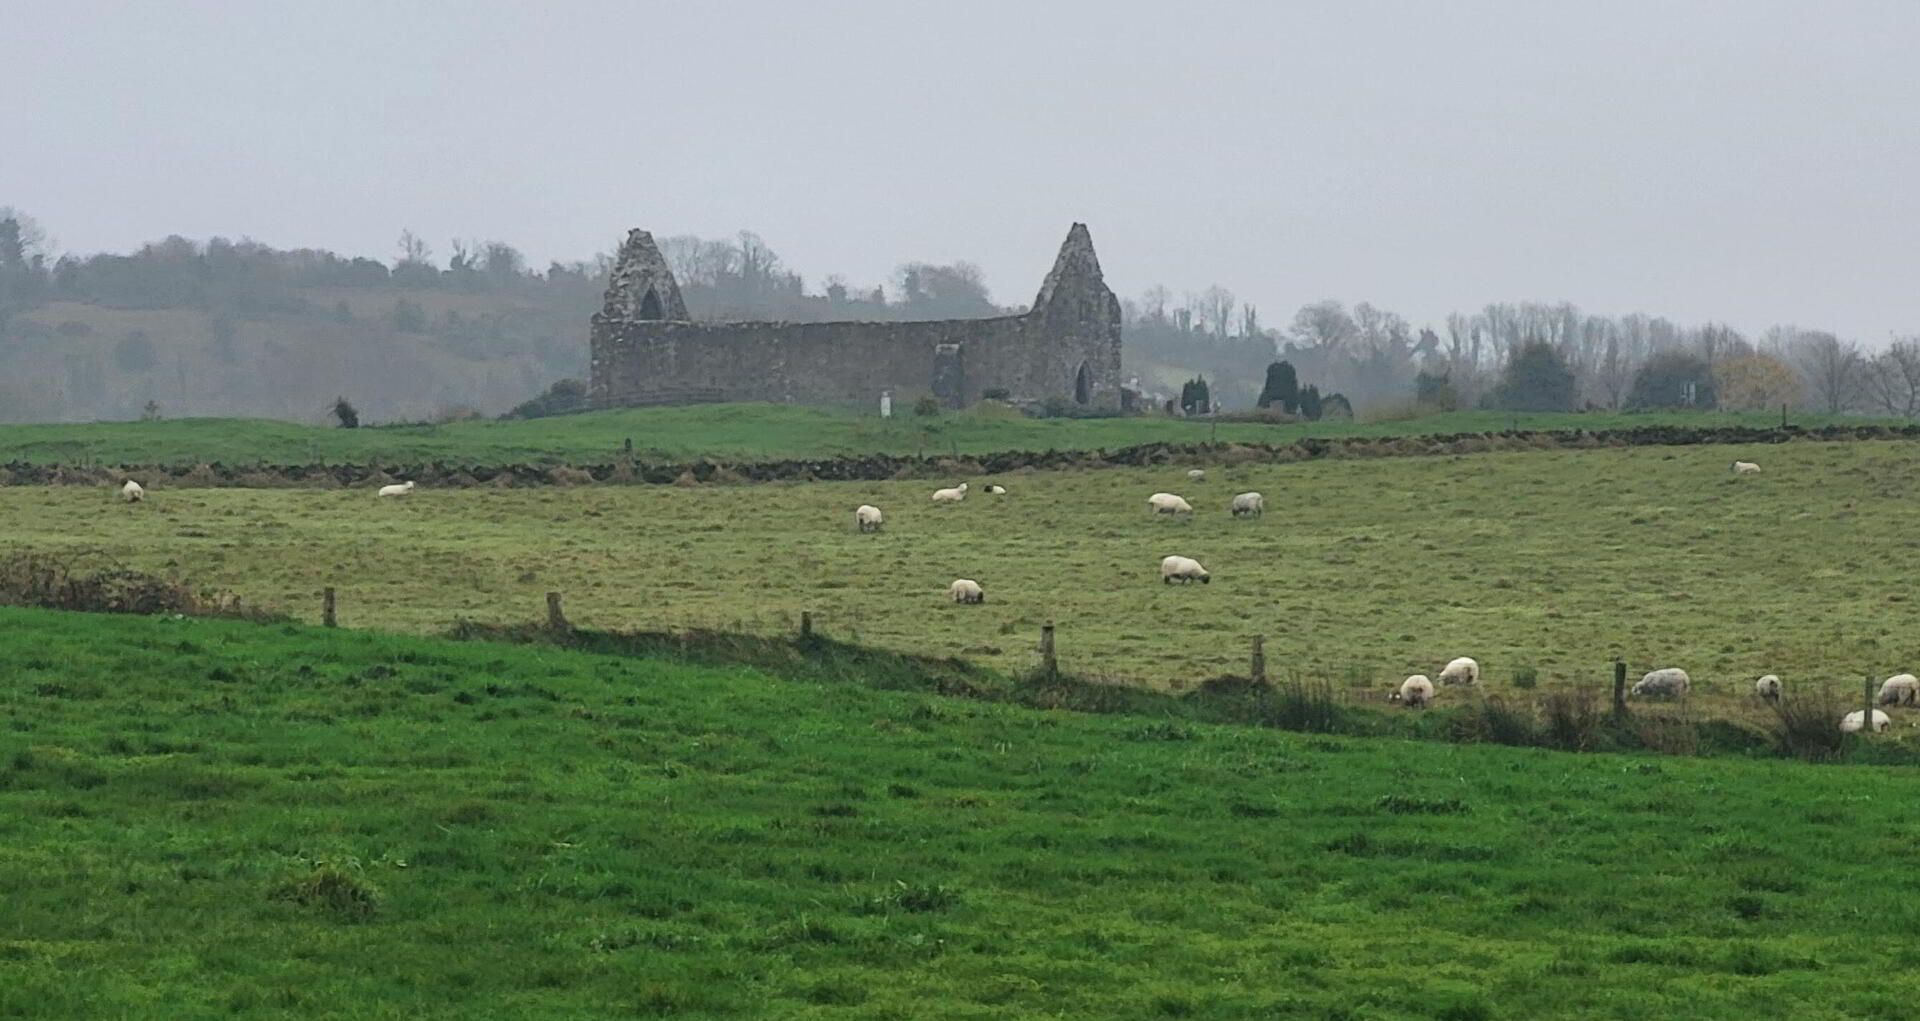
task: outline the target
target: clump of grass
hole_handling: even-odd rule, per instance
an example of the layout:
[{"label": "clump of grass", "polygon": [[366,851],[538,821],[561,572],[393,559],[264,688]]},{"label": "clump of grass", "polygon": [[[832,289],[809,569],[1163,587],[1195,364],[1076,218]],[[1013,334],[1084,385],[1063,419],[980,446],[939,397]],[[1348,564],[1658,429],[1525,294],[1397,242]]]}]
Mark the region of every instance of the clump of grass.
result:
[{"label": "clump of grass", "polygon": [[1390,814],[1436,815],[1465,814],[1470,811],[1469,805],[1457,799],[1431,799],[1397,794],[1386,794],[1375,800],[1375,807]]},{"label": "clump of grass", "polygon": [[1608,717],[1598,694],[1590,690],[1551,692],[1542,703],[1543,718],[1539,735],[1543,744],[1553,748],[1569,751],[1588,751],[1596,747]]},{"label": "clump of grass", "polygon": [[290,878],[276,885],[269,893],[271,899],[287,901],[345,922],[360,922],[371,917],[378,911],[382,898],[377,889],[338,863],[319,861],[307,875]]},{"label": "clump of grass", "polygon": [[1839,722],[1851,706],[1845,704],[1830,691],[1790,689],[1778,700],[1770,703],[1774,713],[1773,735],[1783,755],[1814,762],[1839,760],[1848,745],[1848,736],[1839,730]]},{"label": "clump of grass", "polygon": [[1510,706],[1498,697],[1488,697],[1459,708],[1449,720],[1450,735],[1454,741],[1473,743],[1488,743],[1518,746],[1531,746],[1539,743],[1539,735],[1530,713]]},{"label": "clump of grass", "polygon": [[1525,690],[1532,690],[1538,685],[1538,667],[1530,663],[1514,667],[1511,682],[1514,688]]}]

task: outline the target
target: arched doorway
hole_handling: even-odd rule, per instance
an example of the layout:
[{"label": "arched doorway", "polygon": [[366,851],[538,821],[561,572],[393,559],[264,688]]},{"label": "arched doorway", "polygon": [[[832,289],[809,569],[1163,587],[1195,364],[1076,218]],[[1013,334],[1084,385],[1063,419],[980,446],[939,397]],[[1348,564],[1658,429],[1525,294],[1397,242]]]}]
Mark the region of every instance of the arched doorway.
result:
[{"label": "arched doorway", "polygon": [[663,318],[661,302],[656,292],[652,287],[645,292],[640,305],[639,318],[643,320],[658,320]]},{"label": "arched doorway", "polygon": [[1087,363],[1083,361],[1077,370],[1074,387],[1074,398],[1077,404],[1089,404],[1092,396],[1092,382],[1090,369]]}]

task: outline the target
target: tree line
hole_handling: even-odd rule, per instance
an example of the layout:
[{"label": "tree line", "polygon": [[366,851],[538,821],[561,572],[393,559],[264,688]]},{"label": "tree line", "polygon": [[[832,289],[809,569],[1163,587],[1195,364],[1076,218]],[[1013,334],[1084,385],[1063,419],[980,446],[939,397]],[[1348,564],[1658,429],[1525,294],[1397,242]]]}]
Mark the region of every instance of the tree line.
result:
[{"label": "tree line", "polygon": [[[372,421],[503,411],[560,379],[585,375],[585,317],[599,305],[613,252],[537,268],[506,242],[454,239],[443,256],[417,234],[403,230],[386,260],[307,248],[279,249],[251,240],[164,238],[130,253],[57,254],[33,218],[0,206],[0,420],[128,417],[163,406],[172,414],[255,414],[318,418],[344,388]],[[1125,359],[1153,404],[1235,409],[1289,403],[1269,396],[1270,370],[1282,361],[1306,386],[1365,413],[1457,407],[1572,410],[1647,407],[1778,408],[1920,417],[1920,338],[1900,337],[1879,353],[1823,330],[1778,325],[1753,338],[1717,322],[1685,327],[1657,315],[1590,315],[1569,302],[1494,304],[1422,328],[1372,303],[1312,302],[1278,326],[1220,285],[1180,297],[1156,285],[1123,304]],[[835,273],[813,287],[758,235],[744,230],[727,239],[677,235],[659,242],[695,318],[789,320],[969,318],[1019,312],[994,301],[977,265],[903,262],[887,281],[858,285]],[[1205,379],[1206,399],[1196,403],[1193,389],[1156,394],[1153,379]]]}]

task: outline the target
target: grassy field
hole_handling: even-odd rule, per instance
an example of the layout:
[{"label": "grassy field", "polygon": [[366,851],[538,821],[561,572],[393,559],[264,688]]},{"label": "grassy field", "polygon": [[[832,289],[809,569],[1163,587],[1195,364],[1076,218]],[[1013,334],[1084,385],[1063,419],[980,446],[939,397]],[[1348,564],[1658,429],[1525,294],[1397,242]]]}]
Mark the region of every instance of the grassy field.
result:
[{"label": "grassy field", "polygon": [[902,1019],[992,1018],[1695,1019],[1910,1018],[1913,986],[1893,962],[1920,919],[1920,874],[1901,865],[1919,835],[1906,770],[1610,756],[1328,737],[1029,710],[546,649],[187,619],[105,617],[0,609],[0,892],[0,1016],[55,1019],[724,1017]]},{"label": "grassy field", "polygon": [[[1385,423],[1219,424],[1156,417],[1078,420],[1026,418],[1006,408],[981,408],[924,420],[907,415],[887,420],[843,410],[783,405],[707,405],[691,407],[612,411],[525,421],[488,421],[347,430],[264,420],[205,419],[54,425],[0,425],[0,462],[153,464],[234,463],[414,463],[437,460],[471,464],[536,463],[610,463],[628,438],[649,459],[777,460],[874,453],[905,454],[982,453],[1012,450],[1077,450],[1110,449],[1155,442],[1194,443],[1216,438],[1224,442],[1288,443],[1304,436],[1405,435],[1527,429],[1602,429],[1664,424],[1767,426],[1780,422],[1773,414],[1522,414],[1467,412]],[[1802,426],[1865,420],[1796,415]]]},{"label": "grassy field", "polygon": [[[1920,445],[1902,442],[1610,449],[1213,467],[1209,479],[1189,485],[1182,468],[1037,472],[974,481],[966,503],[945,509],[929,504],[927,482],[420,491],[405,500],[380,500],[364,490],[157,490],[145,505],[117,504],[104,488],[0,488],[1,549],[94,550],[317,620],[321,588],[338,589],[344,625],[436,633],[462,616],[480,621],[530,621],[544,614],[543,593],[564,592],[570,618],[584,626],[626,630],[693,626],[788,634],[810,610],[823,633],[892,649],[962,657],[1020,672],[1032,666],[1040,625],[1057,621],[1062,664],[1079,674],[1176,685],[1246,669],[1248,638],[1265,634],[1273,673],[1323,679],[1377,697],[1410,672],[1435,673],[1451,656],[1472,654],[1497,686],[1534,671],[1543,686],[1608,683],[1611,658],[1624,655],[1635,675],[1654,666],[1682,666],[1704,694],[1746,698],[1752,676],[1779,673],[1790,684],[1858,684],[1920,665],[1911,563],[1920,546]],[[1163,555],[1193,555],[1214,573],[1210,586],[1162,586],[1156,566]],[[1158,489],[1187,493],[1200,511],[1190,521],[1150,515],[1144,497]],[[955,577],[978,578],[988,592],[985,606],[953,606],[944,594]],[[872,501],[889,514],[886,532],[862,536],[853,529],[851,508]],[[1249,488],[1267,495],[1263,519],[1231,520],[1230,495]],[[1734,477],[1726,464],[1735,457],[1759,461],[1765,471]],[[978,492],[990,480],[1012,491],[993,499]]]}]

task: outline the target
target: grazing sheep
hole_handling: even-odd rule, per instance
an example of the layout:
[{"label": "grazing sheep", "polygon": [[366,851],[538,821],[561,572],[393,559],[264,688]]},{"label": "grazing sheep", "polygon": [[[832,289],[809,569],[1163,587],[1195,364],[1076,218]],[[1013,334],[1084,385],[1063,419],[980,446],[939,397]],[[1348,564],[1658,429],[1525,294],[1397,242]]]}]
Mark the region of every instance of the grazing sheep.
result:
[{"label": "grazing sheep", "polygon": [[1004,487],[996,484],[991,484],[986,487],[985,492],[989,495],[1004,495],[1008,492]]},{"label": "grazing sheep", "polygon": [[1197,580],[1204,584],[1210,584],[1210,575],[1198,561],[1184,556],[1169,556],[1162,559],[1160,571],[1164,584],[1172,584],[1176,579],[1185,585]]},{"label": "grazing sheep", "polygon": [[1664,668],[1649,672],[1631,688],[1630,694],[1635,697],[1660,698],[1673,698],[1685,695],[1690,685],[1690,678],[1684,670],[1676,668]]},{"label": "grazing sheep", "polygon": [[1260,516],[1264,514],[1264,499],[1262,494],[1258,492],[1247,492],[1236,495],[1233,499],[1231,505],[1231,513],[1233,517]]},{"label": "grazing sheep", "polygon": [[1877,704],[1882,705],[1898,704],[1912,707],[1920,697],[1920,680],[1912,674],[1898,674],[1886,679],[1879,690]]},{"label": "grazing sheep", "polygon": [[1741,461],[1736,460],[1731,463],[1731,471],[1736,474],[1742,474],[1759,473],[1761,469],[1757,463]]},{"label": "grazing sheep", "polygon": [[1423,708],[1430,704],[1434,694],[1434,685],[1427,676],[1417,674],[1407,677],[1398,690],[1389,696],[1389,701],[1402,703],[1411,708]]},{"label": "grazing sheep", "polygon": [[1194,511],[1192,507],[1184,498],[1174,494],[1162,492],[1151,495],[1148,499],[1149,506],[1154,513],[1171,515],[1183,513],[1190,514]]},{"label": "grazing sheep", "polygon": [[[1864,720],[1864,710],[1859,710],[1846,714],[1840,724],[1840,731],[1851,733],[1861,731]],[[1883,732],[1889,729],[1891,725],[1890,717],[1886,713],[1876,709],[1872,715],[1873,732]]]},{"label": "grazing sheep", "polygon": [[883,515],[879,508],[871,505],[860,505],[855,512],[857,530],[864,533],[880,531],[883,525]]},{"label": "grazing sheep", "polygon": [[968,488],[968,484],[963,483],[957,487],[941,489],[934,492],[931,498],[933,503],[940,504],[958,503],[964,499]]},{"label": "grazing sheep", "polygon": [[1782,691],[1782,685],[1779,676],[1769,674],[1759,677],[1755,683],[1755,692],[1760,698],[1771,701],[1779,701]]},{"label": "grazing sheep", "polygon": [[403,496],[412,493],[416,482],[408,481],[400,484],[383,486],[378,491],[378,496],[385,497]]},{"label": "grazing sheep", "polygon": [[1187,473],[1188,479],[1193,482],[1200,482],[1204,481],[1206,474],[1204,470],[1195,468],[1197,469],[1190,469]]},{"label": "grazing sheep", "polygon": [[984,604],[984,591],[977,581],[969,579],[956,579],[949,585],[949,595],[956,604]]},{"label": "grazing sheep", "polygon": [[1439,678],[1442,685],[1464,684],[1473,685],[1478,683],[1481,674],[1480,667],[1476,660],[1468,657],[1459,657],[1450,661],[1440,673]]},{"label": "grazing sheep", "polygon": [[118,493],[122,500],[128,503],[140,502],[144,499],[145,491],[143,487],[134,480],[128,479]]}]

